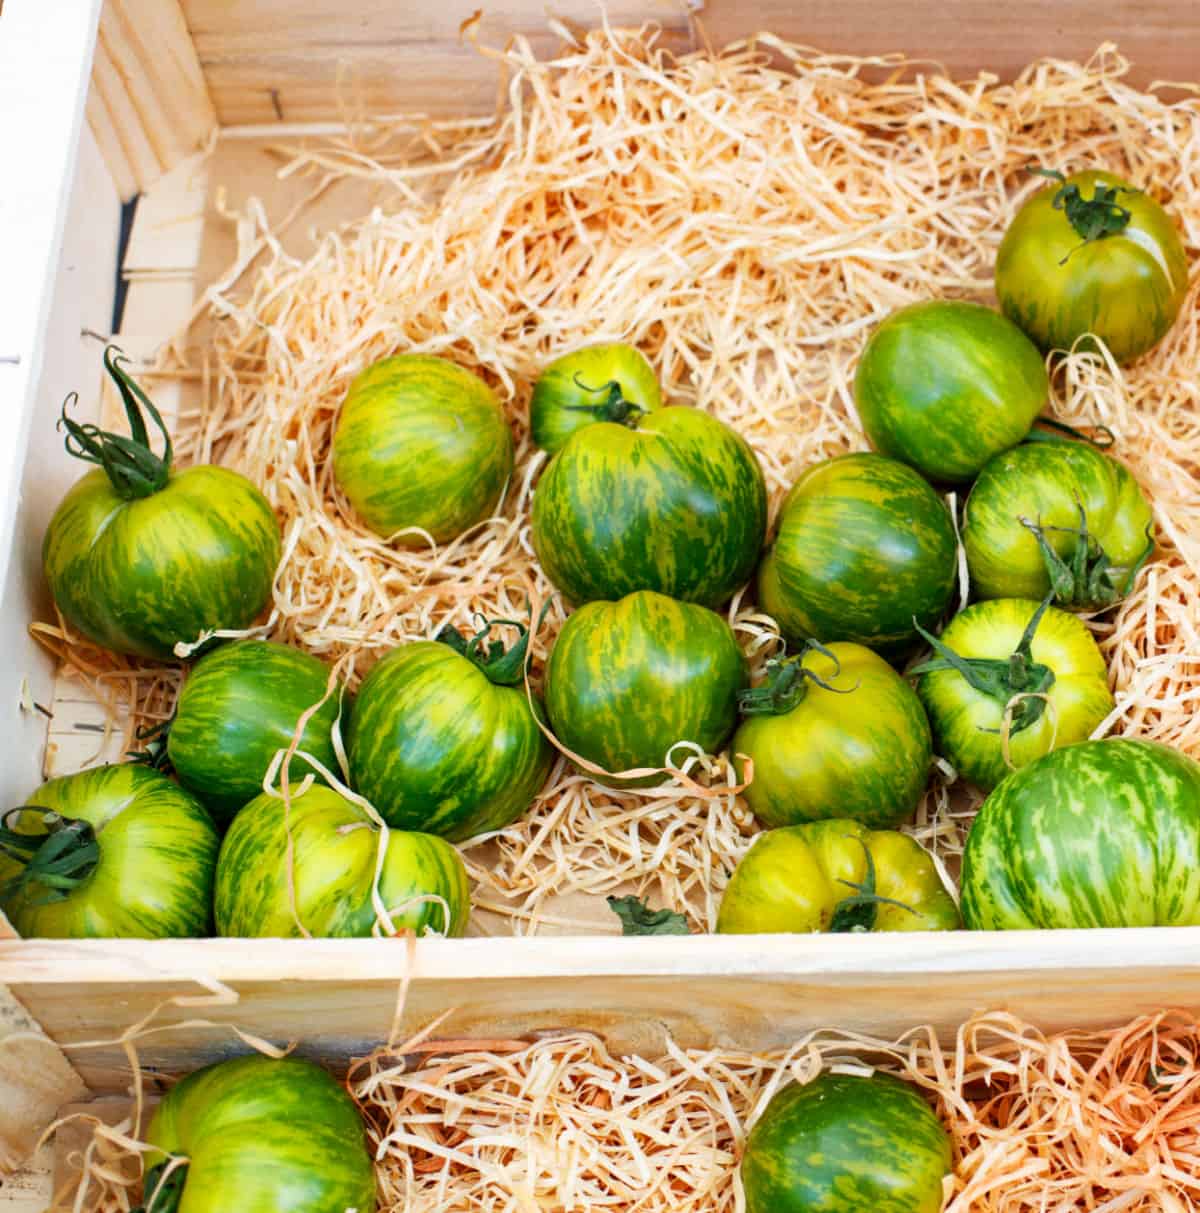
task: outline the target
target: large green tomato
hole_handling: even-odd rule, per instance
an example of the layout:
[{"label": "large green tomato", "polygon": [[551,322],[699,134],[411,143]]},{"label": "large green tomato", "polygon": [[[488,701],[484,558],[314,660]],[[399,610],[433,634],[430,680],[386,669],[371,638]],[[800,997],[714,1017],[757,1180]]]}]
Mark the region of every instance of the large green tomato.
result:
[{"label": "large green tomato", "polygon": [[1053,589],[1059,604],[1092,611],[1113,605],[1131,590],[1138,570],[1153,551],[1153,516],[1149,505],[1127,468],[1085,443],[1053,442],[1024,444],[995,457],[984,467],[966,503],[963,535],[972,592],[977,598],[1044,598]]},{"label": "large green tomato", "polygon": [[781,505],[776,540],[761,564],[758,577],[759,602],[790,640],[853,641],[894,654],[915,640],[914,618],[924,626],[933,626],[948,606],[956,582],[956,543],[953,522],[946,504],[916,472],[896,461],[875,453],[857,453],[826,460],[805,470]]},{"label": "large green tomato", "polygon": [[522,683],[527,635],[506,654],[498,642],[486,647],[486,630],[468,644],[454,629],[446,629],[436,641],[418,641],[395,648],[368,673],[361,686],[347,732],[347,751],[352,784],[393,828],[421,831],[457,840],[503,828],[524,814],[545,782],[554,756],[526,697]]},{"label": "large green tomato", "polygon": [[[203,801],[218,822],[227,824],[238,810],[262,792],[264,779],[278,751],[289,749],[301,715],[324,698],[330,671],[319,660],[284,644],[246,639],[218,648],[196,663],[183,685],[167,740],[168,755],[180,781]],[[339,767],[331,733],[340,709],[338,687],[306,724],[299,747],[336,774]],[[314,769],[299,756],[291,763],[290,782],[297,784]]]},{"label": "large green tomato", "polygon": [[[291,1057],[278,1060],[256,1055],[224,1061],[192,1073],[170,1089],[153,1115],[148,1130],[143,1213],[363,1213],[376,1213],[376,1185],[362,1122],[352,1099],[334,1079],[312,1062]],[[173,1157],[187,1160],[168,1172],[166,1168]]]},{"label": "large green tomato", "polygon": [[766,683],[741,697],[746,718],[734,736],[730,751],[753,762],[753,779],[744,794],[753,813],[770,828],[829,818],[851,818],[874,828],[894,826],[912,815],[927,783],[932,756],[929,723],[913,689],[878,654],[854,643],[835,643],[819,651],[811,647],[797,657],[770,663]]},{"label": "large green tomato", "polygon": [[[748,681],[746,661],[727,622],[710,610],[644,590],[614,603],[596,601],[575,611],[566,622],[550,654],[545,673],[546,708],[556,736],[568,749],[609,772],[664,766],[670,747],[681,741],[693,742],[707,752],[716,752],[731,733],[736,719],[737,697]],[[667,776],[643,776],[630,783],[654,784]]]},{"label": "large green tomato", "polygon": [[931,856],[910,836],[894,831],[870,831],[854,820],[836,819],[766,831],[760,835],[737,866],[722,899],[715,931],[722,934],[953,930],[961,924],[955,901],[942,883]]},{"label": "large green tomato", "polygon": [[[109,434],[62,416],[68,431],[67,450],[85,460],[104,465],[83,476],[66,495],[52,517],[43,541],[43,568],[55,601],[67,623],[98,644],[113,651],[153,659],[172,660],[176,643],[194,643],[204,631],[247,628],[270,600],[274,575],[281,555],[280,529],[270,504],[250,481],[229,469],[207,465],[172,472],[172,445],[160,415],[123,368],[123,356],[109,348],[104,364],[123,396],[133,439]],[[142,409],[161,430],[165,446],[161,456],[152,453]]]},{"label": "large green tomato", "polygon": [[552,454],[558,451],[577,430],[600,421],[623,423],[632,415],[654,411],[662,406],[660,388],[651,365],[635,347],[620,342],[584,347],[559,357],[546,366],[535,385],[530,402],[531,434],[536,445]]},{"label": "large green tomato", "polygon": [[[352,506],[374,532],[389,538],[410,528],[420,528],[442,544],[492,515],[514,467],[513,438],[495,393],[476,375],[442,357],[404,353],[375,363],[355,377],[344,400],[333,439],[334,478]],[[401,542],[419,544],[418,536],[399,536]]]},{"label": "large green tomato", "polygon": [[749,1134],[741,1165],[747,1213],[939,1213],[943,1203],[943,1179],[952,1169],[952,1151],[950,1137],[916,1087],[883,1072],[870,1077],[824,1072],[808,1083],[787,1085],[774,1096]]},{"label": "large green tomato", "polygon": [[996,599],[971,605],[952,620],[935,644],[936,658],[919,668],[918,692],[932,724],[937,750],[961,775],[985,791],[994,787],[1011,769],[1022,767],[1052,749],[1087,739],[1114,707],[1104,660],[1089,630],[1076,616],[1028,599]]},{"label": "large green tomato", "polygon": [[[249,937],[295,937],[300,935],[289,891],[289,834],[291,841],[290,875],[296,911],[305,928],[315,937],[364,937],[372,935],[377,916],[372,897],[379,847],[379,832],[362,808],[327,787],[316,785],[291,800],[290,810],[281,798],[265,794],[251,801],[237,814],[222,844],[216,873],[215,916],[218,935]],[[440,837],[416,832],[390,831],[377,890],[396,930],[462,935],[470,912],[469,885],[465,867],[455,848]]]},{"label": "large green tomato", "polygon": [[1142,739],[1111,739],[1085,742],[1055,750],[1007,777],[988,797],[971,827],[962,861],[961,906],[966,927],[981,930],[1200,925],[1200,764],[1175,749]]},{"label": "large green tomato", "polygon": [[861,356],[855,380],[856,407],[872,446],[884,454],[908,463],[934,482],[959,484],[971,481],[992,456],[1017,444],[1027,435],[1048,396],[1048,379],[1040,353],[1028,338],[1006,317],[980,304],[953,301],[931,301],[911,305],[892,314],[874,331]]},{"label": "large green tomato", "polygon": [[715,607],[725,601],[749,579],[763,544],[767,513],[765,485],[758,461],[746,442],[722,422],[694,408],[679,406],[630,416],[625,424],[598,422],[576,432],[548,464],[535,491],[532,508],[532,541],[545,574],[574,604],[617,599],[635,591],[650,590]]},{"label": "large green tomato", "polygon": [[994,285],[1003,310],[1044,350],[1072,348],[1078,338],[1088,333],[1102,339],[1119,363],[1128,362],[1150,349],[1168,332],[1178,313],[1189,284],[1186,256],[1176,225],[1158,203],[1113,174],[1088,170],[1065,178],[1054,173],[1058,183],[1040,191],[1023,205],[1008,228],[997,254]]},{"label": "large green tomato", "polygon": [[181,938],[207,935],[210,926],[212,893],[219,843],[218,832],[197,799],[156,770],[128,763],[94,768],[49,781],[30,797],[29,806],[7,817],[0,835],[0,906],[20,935],[29,938]]}]

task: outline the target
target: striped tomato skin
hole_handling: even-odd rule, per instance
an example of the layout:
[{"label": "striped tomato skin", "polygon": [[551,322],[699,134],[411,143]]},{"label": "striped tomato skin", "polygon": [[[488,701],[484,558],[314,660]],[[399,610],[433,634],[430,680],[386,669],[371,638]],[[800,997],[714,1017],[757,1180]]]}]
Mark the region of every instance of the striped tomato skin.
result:
[{"label": "striped tomato skin", "polygon": [[395,648],[368,673],[360,688],[346,734],[351,780],[356,790],[370,801],[391,827],[430,832],[456,841],[502,828],[524,814],[545,782],[553,756],[526,699],[523,687],[494,686],[474,663],[440,642],[420,641]]},{"label": "striped tomato skin", "polygon": [[[441,544],[493,514],[514,467],[514,442],[497,396],[477,375],[441,357],[404,353],[373,364],[355,378],[342,405],[333,440],[333,470],[338,486],[368,527],[386,538],[408,528],[420,528]],[[400,542],[422,543],[420,536],[399,537]]]},{"label": "striped tomato skin", "polygon": [[[150,767],[127,763],[93,768],[49,781],[30,796],[28,804],[92,825],[100,848],[100,860],[93,873],[61,900],[47,902],[41,885],[29,886],[8,899],[2,907],[19,934],[28,938],[180,938],[204,936],[210,929],[212,894],[219,843],[218,832],[200,803],[189,793]],[[17,872],[14,864],[0,854],[0,886]],[[22,832],[38,832],[31,814],[23,815]]]},{"label": "striped tomato skin", "polygon": [[[917,687],[933,728],[937,752],[954,766],[959,774],[985,791],[994,787],[1013,769],[1022,767],[1052,749],[1086,740],[1115,707],[1104,660],[1089,629],[1077,616],[1050,606],[1044,613],[1033,636],[1031,654],[1033,661],[1052,670],[1055,681],[1045,693],[1048,707],[1036,721],[1016,732],[1009,731],[1007,762],[1002,738],[1007,704],[974,688],[956,670],[940,670],[920,675]],[[1040,603],[1024,599],[995,599],[974,604],[956,616],[942,633],[941,641],[961,657],[1007,661],[1017,648]]]},{"label": "striped tomato skin", "polygon": [[1200,925],[1200,764],[1178,751],[1148,740],[1119,738],[1084,742],[1053,751],[1006,777],[986,799],[969,833],[962,866],[961,905],[965,925],[978,930]]},{"label": "striped tomato skin", "polygon": [[256,1054],[225,1060],[194,1072],[171,1087],[156,1109],[147,1130],[146,1169],[157,1167],[171,1155],[188,1160],[179,1213],[376,1213],[376,1181],[362,1121],[351,1098],[338,1082],[309,1060],[292,1057],[276,1059]]},{"label": "striped tomato skin", "polygon": [[597,600],[614,601],[641,589],[713,606],[724,602],[750,578],[761,549],[766,527],[766,494],[761,468],[746,442],[720,421],[694,408],[678,406],[658,410],[638,420],[636,428],[609,422],[593,424],[575,433],[548,464],[536,489],[532,507],[532,541],[545,574],[570,601],[578,605]]},{"label": "striped tomato skin", "polygon": [[867,1076],[825,1072],[808,1083],[785,1086],[773,1098],[749,1134],[740,1168],[748,1213],[940,1213],[944,1178],[952,1169],[951,1138],[915,1086],[882,1072]]},{"label": "striped tomato skin", "polygon": [[785,636],[792,640],[853,641],[891,654],[914,642],[914,618],[927,628],[936,623],[948,605],[956,582],[956,541],[948,506],[918,474],[903,464],[875,453],[855,453],[826,460],[807,469],[795,483],[781,506],[776,539],[759,568],[758,587],[760,606],[777,620]]},{"label": "striped tomato skin", "polygon": [[716,932],[743,934],[828,932],[838,906],[868,879],[868,851],[874,866],[876,895],[902,904],[879,904],[872,931],[954,930],[961,924],[955,901],[943,885],[930,855],[911,837],[893,830],[871,831],[858,822],[842,818],[770,830],[760,835],[735,869],[721,902]]},{"label": "striped tomato skin", "polygon": [[[693,742],[706,752],[717,752],[732,731],[736,718],[737,696],[747,683],[747,663],[727,622],[709,609],[642,590],[614,603],[596,601],[578,609],[568,618],[550,654],[545,675],[546,710],[556,736],[568,749],[609,772],[664,766],[669,749],[681,740]],[[667,778],[655,775],[628,782],[647,786]]]},{"label": "striped tomato skin", "polygon": [[831,818],[851,818],[873,828],[893,827],[912,815],[927,783],[932,757],[930,726],[915,692],[882,657],[861,645],[839,642],[826,646],[831,657],[810,649],[800,661],[833,690],[810,682],[801,701],[786,714],[748,716],[739,727],[730,746],[733,754],[751,759],[754,776],[744,794],[751,811],[769,828]]},{"label": "striped tomato skin", "polygon": [[69,491],[52,517],[43,542],[43,566],[53,597],[68,624],[112,652],[172,661],[176,642],[194,643],[203,631],[249,627],[270,600],[274,575],[281,555],[280,528],[268,501],[249,480],[226,468],[204,465],[172,473],[165,487],[149,496],[128,500],[117,493],[102,468],[85,474]]},{"label": "striped tomato skin", "polygon": [[[1043,526],[1045,539],[1069,565],[1079,544],[1080,510],[1082,506],[1088,534],[1100,545],[1117,574],[1118,587],[1123,594],[1131,589],[1135,570],[1153,543],[1153,514],[1135,479],[1122,464],[1083,442],[1057,442],[1024,444],[993,458],[983,469],[966,502],[963,539],[974,597],[1044,599],[1051,589],[1050,576],[1035,536],[1021,519]],[[1093,610],[1112,604],[1080,597],[1069,605]]]},{"label": "striped tomato skin", "polygon": [[1026,436],[1048,397],[1048,379],[1040,352],[1015,324],[996,311],[975,303],[939,300],[918,303],[895,312],[876,328],[862,353],[855,379],[855,405],[867,436],[878,451],[908,464],[936,483],[962,484],[972,480],[992,456],[1017,444]]},{"label": "striped tomato skin", "polygon": [[[327,787],[314,785],[286,805],[283,799],[264,794],[247,804],[236,816],[222,844],[217,868],[214,905],[217,930],[221,936],[287,938],[301,935],[289,894],[288,839],[292,839],[291,869],[297,918],[314,937],[369,937],[377,920],[372,895],[380,835],[362,808]],[[440,837],[416,832],[390,831],[378,891],[397,931],[408,929],[420,936],[430,931],[457,937],[464,933],[470,910],[470,889],[465,867],[456,849]]]}]

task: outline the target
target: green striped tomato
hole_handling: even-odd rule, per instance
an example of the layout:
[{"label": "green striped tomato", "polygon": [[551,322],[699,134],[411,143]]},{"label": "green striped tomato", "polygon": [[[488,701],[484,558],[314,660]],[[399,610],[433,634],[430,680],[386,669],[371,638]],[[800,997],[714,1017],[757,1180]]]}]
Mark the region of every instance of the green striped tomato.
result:
[{"label": "green striped tomato", "polygon": [[[678,601],[650,591],[640,591],[615,602],[593,602],[575,611],[567,620],[549,656],[545,676],[546,709],[555,734],[565,746],[588,761],[614,773],[645,767],[662,768],[672,745],[690,740],[707,752],[716,752],[731,733],[736,719],[737,697],[748,681],[746,661],[727,622],[707,608]],[[655,775],[627,781],[644,785],[660,782],[667,777]]]},{"label": "green striped tomato", "polygon": [[966,501],[963,537],[973,595],[980,598],[1043,598],[1053,589],[1060,604],[1089,611],[1113,605],[1132,589],[1137,570],[1153,551],[1153,514],[1135,479],[1121,464],[1085,443],[1041,442],[1022,445],[996,456],[985,466]]},{"label": "green striped tomato", "polygon": [[347,731],[347,751],[352,784],[393,828],[421,831],[457,840],[504,828],[524,814],[547,778],[553,757],[523,690],[521,660],[510,660],[514,651],[523,659],[525,639],[505,658],[478,651],[474,658],[450,646],[457,632],[443,641],[418,641],[394,649],[367,674],[360,688]]},{"label": "green striped tomato", "polygon": [[[40,841],[47,832],[39,808],[75,825],[64,834],[56,824],[28,863],[17,861],[21,848],[15,835],[0,835],[0,905],[20,935],[30,938],[179,938],[208,934],[219,836],[209,817],[193,796],[158,772],[142,765],[127,763],[89,769],[47,782],[30,797],[29,808],[8,819],[18,833]],[[70,888],[58,888],[38,878],[57,846],[68,842],[73,876]]]},{"label": "green striped tomato", "polygon": [[[168,1091],[150,1121],[145,1140],[153,1148],[146,1154],[145,1213],[346,1213],[376,1213],[376,1184],[362,1122],[353,1102],[342,1086],[311,1061],[290,1057],[278,1060],[254,1054],[221,1062],[190,1074]],[[187,1161],[169,1173],[163,1169],[172,1157]]]},{"label": "green striped tomato", "polygon": [[741,698],[745,719],[734,736],[730,751],[753,762],[753,778],[744,794],[753,813],[770,828],[829,818],[851,818],[874,828],[892,827],[912,815],[926,786],[931,762],[931,734],[924,710],[911,687],[875,652],[854,643],[834,643],[821,652],[810,648],[797,657],[770,664],[767,682]]},{"label": "green striped tomato", "polygon": [[928,627],[940,618],[949,603],[956,582],[956,541],[949,509],[924,479],[903,464],[875,453],[855,453],[823,461],[807,469],[788,493],[780,511],[776,539],[760,566],[758,581],[759,602],[790,640],[853,641],[894,654],[916,638],[913,619]]},{"label": "green striped tomato", "polygon": [[[1088,628],[1075,615],[1025,599],[995,599],[972,605],[955,617],[941,635],[935,660],[919,668],[918,692],[932,724],[937,750],[964,777],[985,791],[991,789],[1013,768],[1021,768],[1050,750],[1087,739],[1114,707],[1103,658]],[[1005,757],[1004,729],[1008,728],[1008,761]]]},{"label": "green striped tomato", "polygon": [[1084,742],[1050,752],[1004,779],[988,797],[971,827],[962,861],[961,904],[965,925],[978,930],[1200,925],[1200,765],[1183,753],[1152,741],[1123,738]]},{"label": "green striped tomato", "polygon": [[742,934],[778,933],[953,930],[961,924],[955,901],[942,883],[931,857],[912,837],[892,830],[871,831],[852,819],[836,819],[764,831],[737,866],[722,899],[715,931]]},{"label": "green striped tomato", "polygon": [[[302,934],[293,914],[289,882],[288,838],[292,844],[291,871],[297,915],[307,930],[315,937],[370,937],[377,919],[372,899],[380,834],[363,809],[331,789],[316,784],[291,800],[290,809],[281,798],[265,794],[249,802],[236,816],[222,844],[216,872],[215,916],[218,935],[246,937],[295,937]],[[465,867],[455,848],[440,837],[416,832],[389,831],[378,891],[397,931],[409,928],[419,936],[431,931],[452,936],[464,934],[470,909],[470,889]]]},{"label": "green striped tomato", "polygon": [[749,579],[759,555],[766,527],[766,492],[760,465],[747,443],[724,423],[692,407],[676,406],[629,418],[626,424],[600,422],[577,431],[548,464],[535,491],[532,507],[532,543],[548,579],[574,604],[617,599],[642,589],[713,606],[723,603]]},{"label": "green striped tomato", "polygon": [[553,454],[560,449],[574,432],[599,421],[624,422],[634,410],[643,413],[659,409],[662,404],[660,388],[650,362],[634,347],[620,342],[584,347],[561,356],[547,365],[536,382],[530,402],[531,437],[537,446]]},{"label": "green striped tomato", "polygon": [[951,1138],[915,1086],[885,1073],[864,1076],[826,1072],[805,1084],[789,1084],[776,1094],[750,1132],[741,1164],[747,1213],[938,1213],[943,1204],[943,1179],[952,1169]]},{"label": "green striped tomato", "polygon": [[[387,538],[410,528],[420,528],[442,544],[492,515],[514,468],[514,442],[496,394],[476,375],[442,357],[404,353],[372,364],[354,379],[343,402],[333,440],[333,470],[338,486],[369,528]],[[418,536],[400,536],[400,542],[420,543]]]},{"label": "green striped tomato", "polygon": [[[262,792],[264,779],[278,751],[289,748],[301,714],[324,698],[330,670],[318,659],[286,645],[258,640],[241,640],[214,650],[195,664],[182,687],[167,742],[168,755],[181,783],[201,799],[218,822],[226,825],[240,808]],[[306,724],[299,747],[336,774],[339,768],[331,731],[340,711],[337,688]],[[291,764],[291,782],[299,783],[313,769],[300,757]]]},{"label": "green striped tomato", "polygon": [[1188,261],[1175,223],[1155,200],[1112,174],[1093,170],[1074,174],[1037,193],[1023,205],[1008,228],[997,254],[994,285],[1003,310],[1043,349],[1070,349],[1079,337],[1090,333],[1102,339],[1119,363],[1128,362],[1150,349],[1168,332],[1178,313],[1188,286]]},{"label": "green striped tomato", "polygon": [[934,482],[957,484],[971,481],[992,456],[1017,444],[1027,435],[1048,396],[1048,379],[1040,353],[1030,340],[1007,318],[980,304],[955,301],[929,301],[908,306],[892,314],[873,333],[862,354],[856,375],[855,398],[860,419],[873,446],[884,454],[908,463]]}]

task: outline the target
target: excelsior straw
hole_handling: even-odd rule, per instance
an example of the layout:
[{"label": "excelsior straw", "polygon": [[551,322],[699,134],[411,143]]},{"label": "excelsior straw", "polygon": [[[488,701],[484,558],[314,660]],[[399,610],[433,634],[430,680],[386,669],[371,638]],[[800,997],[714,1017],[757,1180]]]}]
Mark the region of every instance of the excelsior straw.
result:
[{"label": "excelsior straw", "polygon": [[[197,309],[213,323],[202,349],[181,336],[158,369],[201,381],[203,406],[178,437],[182,458],[224,460],[262,485],[284,521],[285,553],[273,601],[272,634],[331,660],[348,654],[352,685],[387,647],[483,616],[511,618],[553,593],[532,557],[527,506],[544,457],[529,445],[526,409],[531,384],[548,359],[591,340],[630,340],[652,358],[668,399],[710,410],[751,442],[765,470],[773,511],[798,472],[813,460],[866,445],[851,402],[855,362],[870,328],[900,304],[936,296],[990,299],[995,247],[1019,204],[1042,184],[1026,166],[1110,168],[1164,202],[1180,224],[1193,258],[1200,241],[1200,103],[1194,95],[1136,90],[1122,81],[1128,64],[1108,45],[1085,64],[1039,61],[1008,85],[986,75],[958,83],[900,58],[825,55],[769,37],[674,58],[649,28],[570,38],[557,58],[540,63],[522,38],[495,55],[509,76],[506,104],[493,120],[419,125],[397,121],[355,125],[348,136],[292,150],[284,173],[308,175],[315,194],[348,177],[381,186],[381,203],[363,218],[327,233],[307,260],[288,254],[257,201],[238,216],[239,258]],[[1118,704],[1105,729],[1153,736],[1200,755],[1200,653],[1195,622],[1200,616],[1200,386],[1200,308],[1194,288],[1172,333],[1134,367],[1119,369],[1105,356],[1076,351],[1054,366],[1052,410],[1066,421],[1110,426],[1122,457],[1152,496],[1162,546],[1119,611],[1093,623],[1109,663]],[[479,905],[501,912],[514,932],[583,924],[562,896],[632,888],[711,927],[727,874],[747,846],[755,827],[731,787],[728,760],[697,758],[690,769],[705,795],[679,781],[634,793],[605,790],[561,764],[530,815],[467,852]],[[404,349],[444,355],[482,374],[501,394],[517,440],[517,469],[498,514],[450,544],[403,547],[367,532],[337,492],[328,456],[337,409],[352,378],[372,361]],[[912,831],[952,867],[976,801],[940,768]],[[777,642],[748,595],[731,604],[730,619],[758,668]],[[557,599],[532,647],[534,683],[565,614]],[[94,660],[59,631],[54,640],[73,665]]]}]

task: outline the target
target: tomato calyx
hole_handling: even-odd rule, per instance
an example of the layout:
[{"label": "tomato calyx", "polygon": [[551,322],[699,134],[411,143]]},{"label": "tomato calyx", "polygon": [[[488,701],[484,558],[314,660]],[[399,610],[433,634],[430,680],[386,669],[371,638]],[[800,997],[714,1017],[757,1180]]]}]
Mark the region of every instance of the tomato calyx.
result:
[{"label": "tomato calyx", "polygon": [[175,772],[168,751],[168,742],[170,729],[176,719],[174,711],[169,718],[163,721],[139,728],[135,733],[135,741],[146,743],[143,749],[127,751],[125,757],[134,763],[147,766],[169,776]]},{"label": "tomato calyx", "polygon": [[623,936],[687,935],[691,933],[685,915],[666,908],[653,910],[637,896],[631,895],[623,897],[608,896],[606,900],[610,910],[621,920]]},{"label": "tomato calyx", "polygon": [[765,681],[758,686],[744,690],[738,695],[738,708],[743,715],[784,715],[794,709],[805,697],[810,682],[836,694],[849,694],[858,686],[838,688],[802,664],[804,655],[810,651],[816,651],[830,659],[835,665],[834,678],[841,675],[841,664],[836,655],[818,641],[808,638],[797,655],[774,658],[767,663]]},{"label": "tomato calyx", "polygon": [[[100,849],[93,827],[85,821],[65,817],[41,806],[19,806],[0,816],[0,852],[21,866],[21,872],[0,887],[0,900],[5,900],[26,889],[41,885],[41,891],[32,904],[41,905],[63,900],[95,871],[100,859]],[[11,828],[10,819],[22,813],[40,813],[45,832],[25,833]]]},{"label": "tomato calyx", "polygon": [[1116,437],[1112,430],[1105,425],[1098,423],[1092,426],[1094,436],[1086,433],[1080,429],[1047,415],[1040,415],[1036,420],[1036,424],[1057,432],[1049,433],[1036,429],[1031,429],[1022,442],[1027,443],[1067,443],[1067,439],[1059,436],[1064,434],[1070,439],[1082,442],[1099,450],[1108,450],[1115,445]]},{"label": "tomato calyx", "polygon": [[[67,408],[78,401],[78,393],[71,393],[63,402],[59,426],[66,429],[65,448],[70,455],[103,468],[116,492],[128,501],[149,496],[165,488],[169,478],[173,452],[170,435],[159,411],[122,366],[129,361],[116,346],[109,346],[104,353],[104,367],[120,391],[130,429],[130,436],[111,433],[92,423],[78,423],[67,416]],[[148,414],[163,437],[163,453],[157,455],[152,448],[142,409]]]},{"label": "tomato calyx", "polygon": [[893,905],[915,915],[916,911],[905,903],[876,894],[877,878],[874,859],[863,837],[848,834],[846,838],[856,838],[862,847],[866,863],[866,872],[862,883],[839,878],[838,882],[854,890],[853,894],[839,901],[834,908],[828,929],[828,933],[865,933],[875,930],[879,905]]},{"label": "tomato calyx", "polygon": [[189,1163],[175,1159],[169,1159],[155,1165],[146,1172],[143,1184],[146,1202],[131,1213],[176,1213],[183,1194]]},{"label": "tomato calyx", "polygon": [[607,421],[635,428],[646,411],[638,404],[625,398],[619,381],[612,380],[595,388],[585,384],[577,372],[573,377],[573,382],[583,392],[593,395],[605,394],[605,398],[594,404],[576,404],[563,406],[566,411],[588,413],[597,421]]},{"label": "tomato calyx", "polygon": [[[492,684],[502,686],[515,686],[523,682],[529,654],[530,628],[525,622],[509,619],[488,620],[482,616],[475,616],[480,629],[469,638],[463,636],[454,625],[446,624],[434,637],[435,641],[446,645],[476,665]],[[492,629],[506,626],[518,628],[518,640],[508,649],[502,640],[488,641]],[[539,629],[551,604],[547,600],[534,628]]]},{"label": "tomato calyx", "polygon": [[1006,730],[998,729],[981,731],[1014,735],[1035,724],[1046,711],[1046,695],[1055,683],[1055,675],[1050,667],[1034,661],[1031,654],[1032,641],[1041,622],[1054,597],[1052,592],[1041,603],[1030,619],[1016,648],[1007,659],[964,658],[914,620],[917,631],[934,650],[937,657],[914,668],[910,673],[915,675],[947,670],[954,670],[975,690],[996,700],[1011,714],[1011,723]]},{"label": "tomato calyx", "polygon": [[[1123,186],[1109,186],[1097,181],[1092,198],[1084,198],[1078,184],[1068,184],[1065,175],[1056,170],[1048,170],[1039,166],[1030,166],[1029,172],[1058,182],[1060,186],[1052,201],[1053,209],[1062,211],[1076,233],[1081,237],[1082,245],[1124,231],[1132,217],[1131,211],[1117,202],[1117,196],[1122,193],[1140,193],[1135,188]],[[1062,258],[1059,264],[1065,264],[1075,249]]]}]

